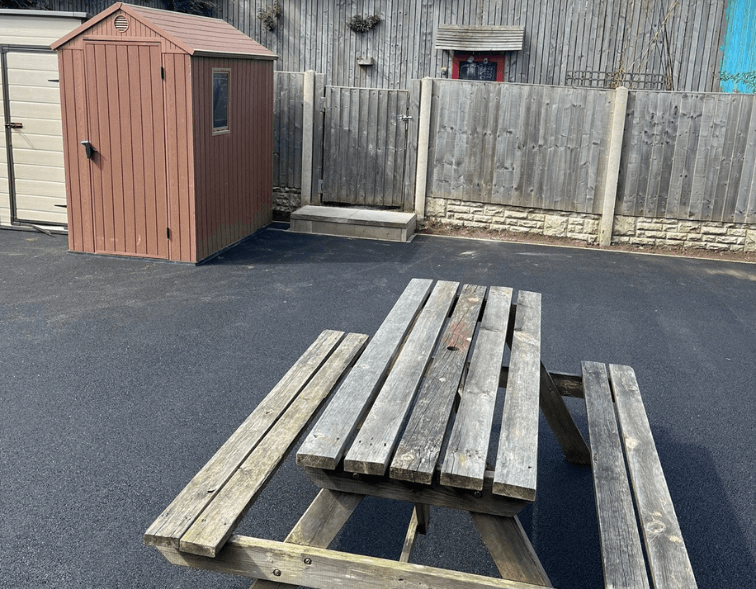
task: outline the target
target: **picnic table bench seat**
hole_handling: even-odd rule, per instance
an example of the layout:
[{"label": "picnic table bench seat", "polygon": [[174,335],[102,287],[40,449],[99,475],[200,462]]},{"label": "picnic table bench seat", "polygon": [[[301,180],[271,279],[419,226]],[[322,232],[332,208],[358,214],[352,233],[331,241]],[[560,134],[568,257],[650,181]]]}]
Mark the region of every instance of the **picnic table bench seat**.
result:
[{"label": "picnic table bench seat", "polygon": [[[634,371],[631,367],[611,364],[608,374],[604,363],[582,362],[583,384],[592,457],[592,468],[604,574],[606,588],[649,589],[649,583],[637,521],[639,520],[654,589],[693,589],[697,586],[651,431]],[[638,516],[637,520],[626,470],[625,461],[630,475]],[[615,409],[621,426],[618,431]]]}]

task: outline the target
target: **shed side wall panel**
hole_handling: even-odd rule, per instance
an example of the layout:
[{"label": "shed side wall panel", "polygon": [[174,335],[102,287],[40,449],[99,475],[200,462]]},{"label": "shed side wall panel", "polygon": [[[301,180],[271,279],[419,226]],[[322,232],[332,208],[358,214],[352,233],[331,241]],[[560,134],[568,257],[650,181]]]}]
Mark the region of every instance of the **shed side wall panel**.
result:
[{"label": "shed side wall panel", "polygon": [[[233,59],[193,58],[192,70],[194,101],[193,124],[197,224],[197,256],[200,260],[240,240],[269,223],[271,219],[273,107],[272,101],[273,65],[268,61]],[[229,133],[212,134],[212,74],[213,68],[229,68]]]},{"label": "shed side wall panel", "polygon": [[192,106],[191,87],[191,56],[178,54],[164,54],[163,61],[165,72],[164,88],[165,106],[165,125],[168,196],[168,206],[170,235],[169,248],[169,260],[197,261],[196,255],[195,238],[196,233],[195,220],[193,153],[191,126],[191,110]]}]

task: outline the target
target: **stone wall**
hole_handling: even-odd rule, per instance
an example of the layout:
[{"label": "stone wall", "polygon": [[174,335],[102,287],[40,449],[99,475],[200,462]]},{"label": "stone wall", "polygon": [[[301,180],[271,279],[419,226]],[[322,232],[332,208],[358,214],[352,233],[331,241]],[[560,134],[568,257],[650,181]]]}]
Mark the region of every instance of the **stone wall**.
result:
[{"label": "stone wall", "polygon": [[273,187],[272,204],[275,218],[288,218],[291,212],[297,209],[301,206],[301,193],[299,189],[277,187]]},{"label": "stone wall", "polygon": [[[434,198],[427,198],[425,222],[433,222],[461,227],[535,234],[581,241],[591,245],[598,242],[600,215],[552,211]],[[695,248],[721,251],[750,252],[756,251],[756,225],[708,222],[698,222],[638,217],[618,216],[614,218],[612,244],[623,244],[647,247],[672,247]]]}]

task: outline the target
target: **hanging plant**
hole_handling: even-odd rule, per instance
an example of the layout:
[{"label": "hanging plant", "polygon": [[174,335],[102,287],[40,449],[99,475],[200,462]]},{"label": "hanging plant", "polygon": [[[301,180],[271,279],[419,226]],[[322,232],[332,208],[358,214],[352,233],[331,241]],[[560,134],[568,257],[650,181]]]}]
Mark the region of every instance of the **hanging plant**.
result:
[{"label": "hanging plant", "polygon": [[278,19],[282,14],[282,7],[279,1],[276,0],[273,5],[265,8],[260,8],[258,12],[258,18],[263,21],[264,24],[269,31],[275,31],[278,23]]},{"label": "hanging plant", "polygon": [[369,31],[382,21],[381,17],[377,14],[374,15],[363,17],[357,14],[347,21],[347,24],[353,32],[364,33]]}]

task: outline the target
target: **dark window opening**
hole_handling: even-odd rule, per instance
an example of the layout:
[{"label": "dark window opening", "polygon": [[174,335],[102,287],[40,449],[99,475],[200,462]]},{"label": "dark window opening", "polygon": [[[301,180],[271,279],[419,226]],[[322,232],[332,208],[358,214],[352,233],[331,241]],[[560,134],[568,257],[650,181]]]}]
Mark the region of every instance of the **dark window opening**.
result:
[{"label": "dark window opening", "polygon": [[228,89],[229,83],[229,70],[218,70],[214,69],[212,75],[212,100],[213,108],[212,112],[213,120],[213,133],[229,132],[228,109],[228,99],[229,93]]}]

